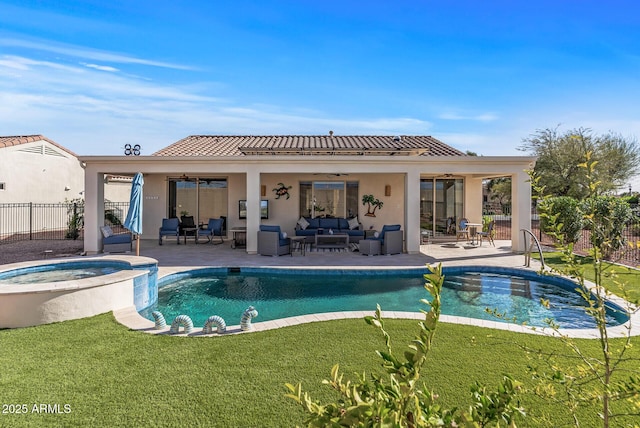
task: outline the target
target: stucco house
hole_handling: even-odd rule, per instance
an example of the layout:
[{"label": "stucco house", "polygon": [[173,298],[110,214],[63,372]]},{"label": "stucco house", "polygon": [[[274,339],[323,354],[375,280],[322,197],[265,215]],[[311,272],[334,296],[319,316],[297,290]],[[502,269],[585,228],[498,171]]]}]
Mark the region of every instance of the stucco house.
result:
[{"label": "stucco house", "polygon": [[48,203],[58,203],[77,198],[81,198],[84,190],[84,170],[75,153],[48,138],[41,135],[29,135],[25,136],[0,136],[0,203],[23,203],[27,202]]},{"label": "stucco house", "polygon": [[[144,176],[144,211],[142,239],[157,239],[161,218],[178,217],[185,212],[195,217],[198,223],[206,223],[209,218],[226,217],[227,229],[243,225],[247,230],[247,253],[257,253],[257,234],[260,224],[278,225],[291,236],[300,216],[357,217],[365,229],[381,229],[384,224],[400,224],[404,232],[404,250],[409,253],[419,253],[421,231],[428,230],[435,235],[442,231],[448,219],[466,217],[472,222],[481,222],[483,202],[482,180],[497,177],[510,177],[512,181],[512,245],[514,250],[524,250],[520,229],[530,227],[531,188],[526,170],[533,168],[536,157],[470,156],[430,136],[338,136],[331,132],[327,135],[306,136],[298,135],[246,136],[201,135],[189,136],[149,156],[80,156],[85,166],[85,249],[89,254],[101,251],[100,227],[103,223],[104,174],[132,175],[140,171]],[[370,195],[383,202],[383,207],[375,211],[375,216],[365,215],[371,210],[361,202],[363,195]]]}]

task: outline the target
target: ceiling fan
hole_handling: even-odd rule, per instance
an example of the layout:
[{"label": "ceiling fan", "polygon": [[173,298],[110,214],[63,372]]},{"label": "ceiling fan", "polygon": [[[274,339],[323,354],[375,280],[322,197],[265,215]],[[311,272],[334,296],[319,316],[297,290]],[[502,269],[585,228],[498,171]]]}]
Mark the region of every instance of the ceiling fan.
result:
[{"label": "ceiling fan", "polygon": [[338,177],[345,176],[349,176],[349,174],[347,173],[314,173],[314,175],[325,175],[328,177],[333,176]]}]

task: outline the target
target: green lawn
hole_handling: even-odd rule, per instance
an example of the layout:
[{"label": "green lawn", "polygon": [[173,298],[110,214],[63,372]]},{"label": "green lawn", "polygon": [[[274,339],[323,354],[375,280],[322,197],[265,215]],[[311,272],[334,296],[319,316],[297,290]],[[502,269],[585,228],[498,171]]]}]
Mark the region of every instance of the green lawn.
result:
[{"label": "green lawn", "polygon": [[[0,401],[4,404],[27,404],[28,414],[0,414],[0,426],[169,426],[272,427],[293,426],[302,422],[305,414],[285,396],[284,382],[300,383],[317,398],[327,400],[333,393],[320,383],[329,376],[331,366],[338,362],[346,374],[379,371],[379,361],[374,351],[384,346],[378,331],[359,320],[344,320],[309,324],[270,331],[215,338],[188,338],[152,335],[131,331],[117,323],[109,313],[92,318],[31,328],[0,331]],[[441,404],[466,406],[469,401],[469,388],[475,380],[495,386],[505,372],[531,385],[521,344],[542,349],[564,351],[555,339],[445,323],[439,325],[435,347],[423,380],[440,395]],[[523,397],[530,416],[522,426],[540,426],[534,418],[546,414],[559,425],[569,421],[567,413],[562,406],[541,402],[533,397]],[[388,328],[399,351],[417,333],[416,320],[388,320]],[[33,404],[69,405],[70,412],[66,414],[32,413]],[[597,341],[578,341],[584,351],[597,355]],[[597,422],[594,409],[583,422],[583,426],[595,426]],[[631,350],[636,358],[640,357],[640,350],[636,347]]]},{"label": "green lawn", "polygon": [[[629,301],[636,302],[640,301],[640,271],[637,269],[615,264],[610,262],[604,262],[603,265],[605,272],[614,272],[617,276],[617,281],[624,285],[624,290],[618,285],[609,279],[606,279],[605,286],[613,293],[623,297],[626,295]],[[552,267],[558,268],[563,266],[560,252],[552,252],[550,253],[544,253],[544,259],[546,264]],[[591,263],[592,258],[586,257],[579,257],[585,269],[585,278],[589,280],[593,281],[595,276]],[[535,259],[539,259],[538,255],[534,254]]]},{"label": "green lawn", "polygon": [[[285,383],[300,383],[318,399],[326,402],[334,393],[320,383],[329,376],[332,365],[339,362],[344,373],[380,372],[380,362],[374,351],[385,347],[380,333],[360,320],[344,320],[309,324],[270,331],[212,338],[155,336],[129,330],[115,321],[110,313],[91,318],[30,328],[0,331],[0,401],[3,406],[0,416],[0,426],[159,426],[280,427],[301,424],[305,415],[291,400],[285,398]],[[568,352],[555,338],[443,323],[438,328],[434,349],[422,380],[440,396],[440,403],[446,406],[466,406],[470,403],[469,388],[475,381],[492,386],[497,385],[503,374],[508,374],[530,386],[534,385],[526,369],[528,361],[522,345],[563,355]],[[552,426],[570,425],[569,415],[564,406],[526,395],[521,399],[530,416],[519,426],[541,426],[540,417],[553,421]],[[417,321],[388,319],[387,324],[398,356],[417,332]],[[633,293],[640,296],[640,277],[637,270],[623,272]],[[588,355],[599,356],[599,341],[578,340],[579,347]],[[582,426],[598,426],[597,408],[582,412]],[[637,340],[629,355],[636,360],[628,365],[637,371],[640,352]],[[640,417],[616,421],[615,426],[640,423]],[[37,413],[42,404],[64,413]],[[25,404],[27,414],[13,413]],[[546,256],[549,263],[557,263],[553,256]],[[576,362],[566,356],[568,366]],[[622,345],[620,339],[611,342]]]}]

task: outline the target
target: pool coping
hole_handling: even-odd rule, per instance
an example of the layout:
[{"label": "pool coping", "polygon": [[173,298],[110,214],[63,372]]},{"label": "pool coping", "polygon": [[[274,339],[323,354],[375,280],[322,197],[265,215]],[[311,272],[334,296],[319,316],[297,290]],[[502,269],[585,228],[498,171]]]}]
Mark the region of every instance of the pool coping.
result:
[{"label": "pool coping", "polygon": [[[245,331],[241,330],[240,325],[227,326],[225,333],[221,334],[216,333],[206,334],[202,333],[202,328],[194,327],[191,333],[169,333],[170,326],[160,329],[155,329],[155,323],[141,316],[133,306],[113,311],[114,316],[117,321],[132,330],[155,334],[167,334],[180,337],[215,337],[263,331],[309,323],[334,320],[362,318],[373,315],[375,310],[367,311],[345,311],[303,315],[252,323],[252,329]],[[440,322],[450,323],[509,331],[519,333],[553,336],[559,335],[574,338],[595,339],[599,338],[599,331],[595,328],[583,329],[560,329],[556,331],[549,327],[534,327],[506,322],[485,320],[458,316],[440,315]],[[610,338],[633,336],[640,336],[640,308],[633,308],[629,320],[623,324],[607,328],[607,332]],[[158,281],[169,275],[202,269],[216,269],[211,266],[198,266],[165,268],[158,266]],[[388,311],[381,311],[383,318],[392,319],[403,319],[424,320],[425,315],[420,312]],[[245,267],[246,270],[272,270],[276,269],[299,270],[318,270],[318,267],[283,267],[263,266],[261,267]],[[321,270],[371,270],[371,266],[342,266],[333,268],[325,267]],[[609,295],[608,300],[622,308],[627,308],[630,304],[623,299],[615,295]],[[387,266],[385,267],[376,267],[376,270],[410,270],[427,269],[423,267],[397,267]],[[538,272],[538,269],[522,267],[517,268],[505,267],[505,271],[513,270],[528,271],[532,273]],[[459,266],[443,266],[447,268],[480,268],[476,265]],[[592,282],[586,281],[589,286],[596,286]]]}]

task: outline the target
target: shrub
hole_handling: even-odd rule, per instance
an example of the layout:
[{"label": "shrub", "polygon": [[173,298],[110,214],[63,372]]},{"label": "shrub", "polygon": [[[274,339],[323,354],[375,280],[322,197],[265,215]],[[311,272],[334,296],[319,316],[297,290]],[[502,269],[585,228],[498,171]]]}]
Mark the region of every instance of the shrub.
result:
[{"label": "shrub", "polygon": [[[541,217],[541,226],[544,232],[557,239],[561,243],[565,244],[576,243],[579,239],[584,225],[582,212],[580,208],[580,204],[576,199],[566,196],[552,197],[541,200],[538,206]],[[557,229],[551,226],[557,223],[561,226]]]},{"label": "shrub", "polygon": [[584,216],[586,224],[591,231],[590,241],[593,246],[599,248],[602,252],[605,259],[613,252],[623,247],[624,243],[623,233],[626,226],[633,216],[631,209],[628,203],[616,197],[610,196],[595,196],[584,200],[582,210],[588,214]]}]

